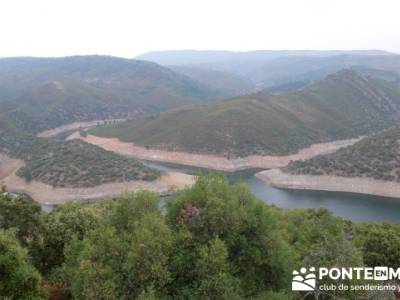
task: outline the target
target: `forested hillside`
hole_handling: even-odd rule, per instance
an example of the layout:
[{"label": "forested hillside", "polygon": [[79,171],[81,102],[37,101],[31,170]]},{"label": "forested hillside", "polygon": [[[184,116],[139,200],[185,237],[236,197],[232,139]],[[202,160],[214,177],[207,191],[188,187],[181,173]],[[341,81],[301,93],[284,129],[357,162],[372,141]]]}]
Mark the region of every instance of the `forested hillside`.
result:
[{"label": "forested hillside", "polygon": [[[173,196],[160,209],[160,200],[157,195],[144,191],[133,194],[125,194],[116,199],[90,205],[74,203],[61,205],[49,213],[42,213],[38,205],[22,198],[15,198],[4,195],[0,196],[0,268],[3,272],[0,290],[1,296],[19,299],[248,299],[304,299],[304,294],[291,291],[291,279],[292,271],[305,266],[343,267],[358,266],[385,266],[397,268],[400,263],[398,255],[400,248],[400,225],[378,224],[355,224],[333,216],[327,210],[281,210],[260,201],[243,185],[232,185],[221,175],[212,174],[205,176],[200,176],[194,186]],[[309,292],[309,297],[323,299],[372,299],[375,291],[321,291]],[[393,293],[380,292],[381,299],[392,299]],[[329,284],[329,279],[318,280],[318,285]],[[358,279],[357,284],[365,283]]]},{"label": "forested hillside", "polygon": [[78,121],[87,121],[97,119],[120,118],[161,111],[173,107],[212,97],[214,93],[196,81],[153,63],[105,56],[77,56],[62,58],[20,58],[0,59],[0,103],[1,113],[6,112],[9,118],[24,130],[39,131]]},{"label": "forested hillside", "polygon": [[256,154],[283,155],[293,153],[314,143],[350,138],[387,128],[396,124],[400,117],[400,87],[385,81],[362,76],[351,70],[342,70],[300,91],[283,93],[276,95],[265,93],[258,93],[229,100],[197,105],[174,109],[153,117],[137,119],[115,125],[97,127],[90,132],[105,137],[117,137],[126,142],[133,142],[140,145],[171,150],[180,150],[197,153],[210,153],[241,157]]},{"label": "forested hillside", "polygon": [[168,108],[210,98],[214,92],[186,76],[181,75],[154,63],[104,56],[76,56],[63,58],[16,58],[0,59],[0,152],[25,161],[27,165],[16,173],[28,180],[38,180],[53,186],[84,187],[93,186],[107,182],[131,180],[153,180],[158,177],[159,173],[148,168],[134,159],[128,159],[82,142],[63,142],[38,138],[35,136],[38,132],[78,121],[85,121],[114,118],[124,118],[158,112]]},{"label": "forested hillside", "polygon": [[332,175],[348,177],[364,177],[382,180],[400,182],[400,129],[396,127],[370,136],[351,146],[339,150],[332,154],[318,156],[309,160],[292,162],[290,165],[282,170],[294,174],[325,175]]}]

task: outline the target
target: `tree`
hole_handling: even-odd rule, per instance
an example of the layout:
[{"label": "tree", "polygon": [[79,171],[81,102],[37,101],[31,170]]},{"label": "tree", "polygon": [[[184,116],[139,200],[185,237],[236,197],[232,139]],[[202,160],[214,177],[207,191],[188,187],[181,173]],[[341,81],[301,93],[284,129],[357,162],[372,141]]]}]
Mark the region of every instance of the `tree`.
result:
[{"label": "tree", "polygon": [[24,197],[19,197],[17,198],[3,195],[2,197],[0,194],[0,228],[5,229],[14,228],[15,230],[16,236],[23,247],[27,247],[30,255],[33,259],[36,266],[40,268],[40,258],[43,240],[41,207],[35,202]]},{"label": "tree", "polygon": [[41,287],[41,277],[38,272],[29,262],[27,251],[22,248],[18,242],[14,230],[6,230],[0,229],[0,295],[7,299],[43,299],[43,295]]},{"label": "tree", "polygon": [[231,186],[223,175],[215,174],[199,177],[193,187],[172,197],[167,206],[168,210],[167,216],[169,224],[177,231],[177,244],[175,248],[175,256],[171,262],[171,269],[174,275],[173,285],[174,289],[187,288],[196,283],[195,251],[204,246],[217,237],[224,242],[227,249],[233,276],[240,280],[240,285],[246,295],[252,295],[267,289],[279,289],[289,285],[291,258],[288,246],[282,238],[277,219],[271,209],[259,200],[243,185]]},{"label": "tree", "polygon": [[357,226],[357,242],[362,250],[365,264],[372,267],[377,266],[386,266],[396,268],[400,265],[400,225],[384,223],[382,224],[370,223],[368,224],[362,224]]},{"label": "tree", "polygon": [[49,271],[53,268],[61,265],[64,260],[64,247],[75,238],[82,240],[88,232],[97,228],[102,223],[103,215],[102,217],[101,207],[97,205],[91,205],[76,203],[68,203],[56,207],[54,210],[44,217],[44,229],[45,233],[44,248],[42,256],[43,258],[43,268],[45,272]]},{"label": "tree", "polygon": [[104,218],[105,223],[98,228],[87,233],[82,240],[75,238],[65,247],[65,261],[63,268],[67,284],[72,292],[74,298],[80,299],[95,298],[120,299],[134,299],[138,297],[149,297],[153,294],[158,294],[165,291],[165,286],[172,280],[168,268],[169,259],[172,253],[173,239],[173,234],[166,224],[158,204],[158,198],[155,194],[148,192],[139,192],[124,195],[116,201],[107,204],[107,210],[110,214]]},{"label": "tree", "polygon": [[240,292],[238,289],[239,281],[232,276],[228,259],[228,251],[223,241],[221,241],[217,236],[206,245],[202,246],[199,250],[199,256],[196,262],[196,283],[195,294],[200,299],[238,299]]},{"label": "tree", "polygon": [[[302,267],[314,267],[323,266],[327,268],[336,267],[344,267],[363,266],[362,254],[356,246],[353,240],[354,231],[352,224],[332,215],[327,209],[309,210],[300,210],[282,211],[283,219],[283,224],[286,226],[287,238],[294,251],[297,260],[295,269]],[[339,298],[352,299],[357,298],[354,291],[330,291],[324,295],[328,298]],[[344,282],[336,281],[334,282],[327,278],[319,281],[319,285],[326,284],[352,284],[348,281]],[[319,298],[324,292],[317,289],[314,293],[315,298]]]}]

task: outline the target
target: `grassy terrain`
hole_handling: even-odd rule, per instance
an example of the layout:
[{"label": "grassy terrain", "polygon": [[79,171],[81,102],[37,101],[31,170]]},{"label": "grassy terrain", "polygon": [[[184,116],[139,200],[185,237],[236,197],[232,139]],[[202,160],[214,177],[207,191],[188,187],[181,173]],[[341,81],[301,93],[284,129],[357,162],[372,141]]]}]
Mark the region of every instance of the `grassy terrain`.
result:
[{"label": "grassy terrain", "polygon": [[34,150],[27,161],[26,166],[17,171],[18,175],[28,180],[37,180],[51,185],[55,187],[90,187],[109,182],[119,182],[133,180],[145,180],[149,181],[154,180],[159,176],[159,172],[151,169],[145,166],[136,160],[124,157],[78,140],[73,140],[63,143],[44,143]]},{"label": "grassy terrain", "polygon": [[351,146],[339,150],[335,153],[327,155],[318,156],[309,160],[293,162],[282,170],[294,174],[321,175],[332,175],[348,177],[366,177],[381,180],[400,182],[400,128],[392,128],[382,132],[372,135]]},{"label": "grassy terrain", "polygon": [[283,155],[293,153],[314,143],[354,137],[387,128],[394,125],[400,117],[400,87],[380,80],[363,77],[350,70],[343,70],[299,91],[272,95],[265,93],[260,93],[229,100],[183,107],[171,110],[153,117],[138,119],[109,126],[101,126],[93,129],[90,133],[105,137],[117,137],[124,141],[136,143],[143,146],[200,153],[222,154],[228,157],[236,156],[241,157],[253,154]]}]

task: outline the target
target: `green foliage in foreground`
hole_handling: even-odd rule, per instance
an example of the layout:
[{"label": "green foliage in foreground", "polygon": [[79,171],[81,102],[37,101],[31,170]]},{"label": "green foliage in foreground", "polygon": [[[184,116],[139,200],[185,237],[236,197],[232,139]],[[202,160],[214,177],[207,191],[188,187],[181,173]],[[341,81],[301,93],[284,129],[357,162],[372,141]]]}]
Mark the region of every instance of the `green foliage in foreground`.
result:
[{"label": "green foliage in foreground", "polygon": [[[396,267],[400,264],[400,225],[370,223],[366,224],[355,224],[333,216],[327,210],[281,210],[260,201],[242,184],[230,185],[225,177],[216,173],[205,176],[200,176],[194,186],[176,194],[161,205],[159,197],[151,192],[144,191],[122,195],[117,199],[91,205],[74,203],[62,205],[46,215],[38,212],[36,204],[21,199],[14,200],[6,196],[0,196],[0,213],[0,273],[7,269],[7,276],[0,276],[0,292],[14,299],[31,299],[43,297],[42,290],[50,297],[63,299],[303,299],[303,295],[290,292],[291,271],[303,266],[345,267],[382,265]],[[309,295],[309,299],[352,299],[371,296],[366,291],[350,292],[337,291],[325,294],[318,291]],[[35,230],[27,230],[24,222],[30,223]],[[36,243],[27,243],[31,236],[35,237]],[[328,279],[321,283],[331,284]],[[18,218],[14,218],[11,209]]]},{"label": "green foliage in foreground", "polygon": [[2,299],[6,298],[13,299],[42,299],[41,277],[37,270],[31,265],[28,259],[27,252],[18,242],[14,231],[10,229],[8,230],[0,229],[0,294]]},{"label": "green foliage in foreground", "polygon": [[305,161],[294,161],[282,170],[294,174],[321,175],[332,175],[348,177],[366,177],[381,180],[400,182],[400,158],[399,154],[400,148],[400,128],[395,127],[370,136],[365,138],[353,145],[339,150],[333,154],[321,155]]}]

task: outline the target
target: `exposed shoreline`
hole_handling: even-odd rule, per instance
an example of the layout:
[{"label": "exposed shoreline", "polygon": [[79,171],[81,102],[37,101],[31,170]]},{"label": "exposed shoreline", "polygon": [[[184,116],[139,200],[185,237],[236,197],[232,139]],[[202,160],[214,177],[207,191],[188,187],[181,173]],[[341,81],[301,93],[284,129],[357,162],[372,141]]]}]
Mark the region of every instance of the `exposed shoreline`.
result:
[{"label": "exposed shoreline", "polygon": [[83,137],[77,131],[66,139],[80,139],[100,147],[106,150],[115,152],[120,154],[145,160],[185,165],[217,170],[231,172],[254,168],[262,168],[266,169],[273,168],[277,168],[285,166],[292,160],[307,159],[317,155],[332,153],[339,149],[353,144],[362,138],[348,139],[325,143],[315,144],[307,148],[301,149],[298,153],[284,156],[268,156],[254,155],[243,158],[229,159],[225,157],[221,156],[205,154],[197,154],[175,151],[170,151],[154,149],[150,149],[130,143],[123,142],[116,138],[104,138],[91,135]]},{"label": "exposed shoreline", "polygon": [[167,172],[161,175],[161,177],[154,181],[132,181],[108,183],[102,184],[94,187],[80,188],[56,188],[41,182],[36,181],[26,182],[26,180],[16,175],[16,171],[24,165],[23,161],[10,158],[0,153],[0,166],[2,171],[0,174],[0,185],[6,185],[8,190],[12,192],[21,192],[26,194],[33,198],[36,202],[43,204],[59,204],[71,201],[98,200],[115,196],[127,191],[134,191],[144,189],[152,191],[162,195],[167,195],[172,193],[177,190],[190,186],[194,183],[194,176],[176,172]]},{"label": "exposed shoreline", "polygon": [[77,130],[80,128],[85,129],[90,128],[95,126],[99,123],[110,122],[108,121],[115,122],[121,122],[127,120],[125,119],[108,119],[106,120],[96,120],[84,122],[76,122],[68,124],[55,128],[44,131],[37,134],[37,137],[48,138],[53,137],[59,134],[70,131]]},{"label": "exposed shoreline", "polygon": [[344,177],[324,175],[323,176],[301,175],[293,175],[285,173],[278,169],[273,169],[257,173],[255,176],[269,185],[274,187],[288,189],[324,191],[343,192],[371,195],[395,198],[400,198],[400,183],[371,179],[372,178],[352,177]]}]

